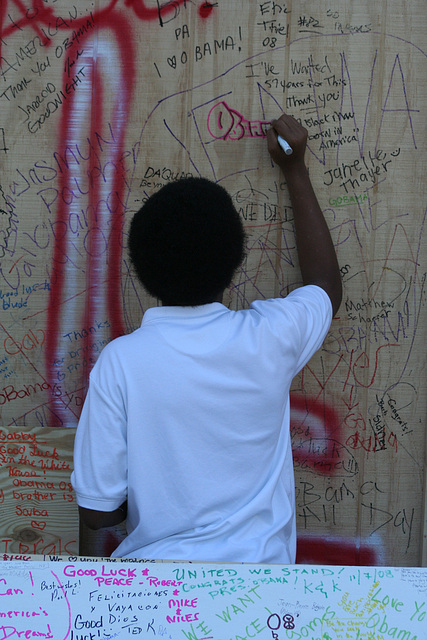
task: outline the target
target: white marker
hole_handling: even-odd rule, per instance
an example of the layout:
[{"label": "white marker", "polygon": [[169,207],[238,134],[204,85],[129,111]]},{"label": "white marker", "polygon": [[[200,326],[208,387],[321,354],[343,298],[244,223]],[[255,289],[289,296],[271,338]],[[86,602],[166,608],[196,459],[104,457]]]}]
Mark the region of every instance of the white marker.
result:
[{"label": "white marker", "polygon": [[291,147],[279,134],[277,140],[286,155],[290,155],[293,153],[293,149]]}]

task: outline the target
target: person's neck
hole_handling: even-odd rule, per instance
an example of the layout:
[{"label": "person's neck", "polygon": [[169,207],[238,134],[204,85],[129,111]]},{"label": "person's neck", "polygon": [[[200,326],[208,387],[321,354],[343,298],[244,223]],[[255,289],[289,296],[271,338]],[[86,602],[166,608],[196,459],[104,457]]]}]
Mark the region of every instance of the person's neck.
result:
[{"label": "person's neck", "polygon": [[[224,291],[221,291],[218,295],[214,297],[214,299],[208,301],[201,304],[210,304],[216,302],[222,303],[223,299]],[[162,301],[162,306],[202,306],[200,305],[181,305],[174,303],[169,303],[166,301]]]}]

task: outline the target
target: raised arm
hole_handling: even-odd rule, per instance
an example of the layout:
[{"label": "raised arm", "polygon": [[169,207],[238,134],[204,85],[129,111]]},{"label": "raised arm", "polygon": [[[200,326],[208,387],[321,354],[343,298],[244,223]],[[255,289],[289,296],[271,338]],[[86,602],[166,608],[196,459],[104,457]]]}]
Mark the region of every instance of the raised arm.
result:
[{"label": "raised arm", "polygon": [[[328,227],[313,189],[304,160],[307,138],[307,131],[291,116],[284,114],[279,119],[272,122],[272,127],[267,133],[268,150],[274,162],[279,165],[285,177],[293,209],[297,248],[299,263],[304,285],[313,284],[323,288],[330,297],[334,316],[340,305],[342,297],[342,286],[339,268],[335,250]],[[287,141],[294,151],[291,155],[286,155],[278,143],[277,138],[278,134]]]}]

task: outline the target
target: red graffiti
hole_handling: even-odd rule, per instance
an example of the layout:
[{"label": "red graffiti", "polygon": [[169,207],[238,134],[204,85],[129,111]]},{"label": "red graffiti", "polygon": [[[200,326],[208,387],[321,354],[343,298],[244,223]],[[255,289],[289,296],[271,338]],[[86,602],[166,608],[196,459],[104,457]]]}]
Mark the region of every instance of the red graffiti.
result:
[{"label": "red graffiti", "polygon": [[149,8],[145,6],[145,2],[142,0],[125,0],[124,5],[132,8],[139,19],[146,21],[153,20],[158,20],[160,25],[163,26],[166,22],[165,18],[174,19],[179,13],[181,5],[186,6],[187,0],[175,0],[162,3],[156,2],[157,6],[153,8]]},{"label": "red graffiti", "polygon": [[[12,0],[11,4],[17,7],[22,17],[16,20],[12,19],[8,10],[7,4],[7,0],[3,0],[0,5],[0,53],[2,43],[7,37],[17,30],[21,31],[27,26],[33,28],[36,34],[45,45],[46,43],[46,37],[38,24],[47,25],[53,20],[54,16],[53,8],[45,5],[42,0],[33,0],[31,8],[26,6],[21,0]],[[9,18],[10,24],[4,28],[6,16]]]},{"label": "red graffiti", "polygon": [[44,344],[46,337],[44,330],[36,328],[34,333],[31,329],[21,339],[16,339],[9,335],[5,339],[3,344],[5,352],[10,355],[15,355],[24,351],[30,351],[37,346],[41,346]]},{"label": "red graffiti", "polygon": [[270,121],[252,120],[245,119],[243,115],[234,109],[230,108],[225,101],[221,101],[212,107],[208,114],[207,125],[208,130],[212,137],[216,139],[231,140],[239,140],[245,137],[258,137],[265,138],[270,125]]},{"label": "red graffiti", "polygon": [[[358,465],[352,453],[357,435],[353,435],[343,444],[342,422],[334,408],[326,405],[322,396],[310,397],[291,394],[291,430],[294,465],[296,470],[302,470],[320,475],[350,478],[358,474]],[[377,556],[374,547],[350,539],[327,536],[315,536],[299,534],[297,544],[297,563],[308,564],[353,565],[370,565],[377,564]],[[310,481],[302,480],[297,490],[297,498],[298,514],[303,520],[306,528],[311,521],[320,522],[321,518],[335,523],[337,505],[345,498],[353,495],[344,480],[338,488],[328,487],[325,493],[325,500],[321,502],[321,495]],[[318,381],[323,391],[331,377],[331,373],[323,384]]]},{"label": "red graffiti", "polygon": [[[115,201],[113,207],[106,206],[103,202],[101,191],[102,181],[100,176],[91,182],[88,195],[89,228],[91,232],[88,237],[87,248],[86,280],[87,284],[85,310],[82,320],[83,326],[91,326],[95,319],[96,296],[107,298],[103,305],[110,322],[112,338],[125,333],[122,315],[120,291],[121,241],[121,225],[124,214],[124,198],[125,184],[117,171],[107,189]],[[117,46],[117,65],[122,71],[117,107],[118,119],[114,124],[115,136],[111,145],[109,159],[113,167],[117,166],[124,150],[124,140],[135,81],[135,54],[130,33],[130,25],[124,16],[111,11],[97,14],[96,20],[86,20],[86,30],[77,44],[81,50],[92,49],[90,41],[95,31],[98,39],[100,32],[108,29],[114,36]],[[102,57],[89,55],[85,59],[84,73],[92,94],[95,98],[96,107],[80,114],[75,91],[71,92],[68,98],[63,104],[61,116],[59,153],[65,157],[67,148],[73,141],[82,139],[84,128],[88,126],[90,141],[96,138],[96,132],[104,132],[104,95],[101,75]],[[47,321],[49,329],[46,345],[46,361],[49,380],[53,383],[54,372],[51,365],[59,356],[58,346],[62,333],[62,307],[67,298],[65,291],[67,278],[74,277],[67,269],[73,269],[66,260],[69,255],[69,244],[72,240],[66,232],[56,236],[53,258],[56,280],[51,292]],[[56,212],[56,221],[60,228],[66,229],[69,210],[67,202],[61,197]],[[71,190],[74,168],[66,166],[59,178],[59,191]],[[109,230],[107,257],[98,249],[103,240],[103,230],[107,225]],[[90,176],[94,177],[96,173],[96,157],[92,153],[89,163]],[[66,425],[67,416],[61,404],[57,408]],[[65,94],[69,75],[63,74],[63,93]],[[89,115],[87,123],[81,121],[82,115]],[[89,373],[87,365],[83,375],[86,379]],[[101,222],[97,219],[100,215],[105,219]],[[101,289],[107,283],[105,293]],[[77,131],[75,121],[79,122]],[[94,285],[96,290],[90,291]]]},{"label": "red graffiti", "polygon": [[[69,21],[60,16],[55,15],[53,7],[47,6],[43,0],[32,0],[31,6],[26,6],[23,0],[9,0],[10,4],[17,9],[21,17],[16,19],[11,16],[7,0],[2,0],[0,7],[0,54],[2,41],[15,32],[22,31],[26,27],[30,27],[40,39],[44,46],[48,46],[52,43],[49,30],[70,29]],[[144,0],[124,0],[124,6],[132,9],[136,16],[143,21],[158,21],[161,26],[178,16],[181,6],[186,6],[188,0],[171,0],[161,3],[157,1],[155,7],[147,7]],[[90,14],[94,20],[99,21],[104,19],[110,14],[118,15],[114,11],[120,4],[120,0],[111,0],[106,7]],[[204,1],[199,8],[199,16],[206,19],[217,4]],[[73,21],[73,29],[79,29],[89,15]],[[42,27],[49,27],[48,32]]]},{"label": "red graffiti", "polygon": [[212,11],[214,7],[218,5],[218,3],[213,3],[206,1],[199,8],[199,15],[204,19],[210,16]]},{"label": "red graffiti", "polygon": [[348,475],[353,476],[357,471],[357,464],[352,454],[341,441],[341,422],[335,410],[317,399],[309,399],[303,396],[297,396],[293,394],[291,398],[291,430],[294,464],[296,469],[313,471],[321,475]]},{"label": "red graffiti", "polygon": [[[11,34],[31,28],[45,48],[51,46],[55,35],[61,30],[73,34],[56,47],[55,57],[64,57],[62,90],[56,94],[55,99],[61,107],[61,116],[57,154],[65,160],[59,175],[57,194],[53,201],[44,201],[50,213],[55,211],[51,290],[47,316],[48,329],[45,345],[47,379],[51,388],[55,387],[57,373],[51,363],[63,361],[60,343],[66,325],[66,305],[77,296],[85,295],[83,326],[91,326],[100,310],[109,319],[112,339],[125,333],[121,295],[122,231],[128,185],[118,168],[122,157],[136,79],[136,54],[132,31],[135,22],[127,12],[119,11],[120,0],[111,0],[106,7],[78,18],[75,7],[66,18],[59,16],[41,0],[33,0],[28,7],[22,0],[10,0],[15,18],[5,0],[0,5],[0,55],[2,45]],[[67,227],[72,201],[86,195],[88,232],[85,241],[86,261],[85,265],[86,285],[83,291],[74,289],[77,254],[81,255]],[[108,161],[101,169],[97,163],[97,154],[91,153],[89,160],[89,187],[85,192],[78,183],[79,173],[74,164],[66,160],[71,145],[97,139],[99,145],[108,144]],[[156,2],[154,7],[148,7],[143,0],[124,0],[124,6],[141,21],[157,21],[161,27],[178,16],[181,7],[186,8],[186,0]],[[76,417],[58,397],[52,397],[52,426],[75,424]],[[106,113],[111,102],[111,93],[106,94],[106,77],[112,74],[116,85],[113,97],[115,102],[109,122]],[[216,3],[203,2],[199,8],[200,18],[207,18]],[[28,129],[35,134],[51,114],[47,112]],[[86,385],[93,358],[86,358],[81,382]],[[2,77],[15,68],[3,57]],[[84,88],[86,104],[78,102],[78,94]],[[108,46],[100,47],[103,34],[108,32]],[[116,169],[106,175],[106,165]],[[115,56],[115,64],[111,67],[111,55]],[[88,338],[85,346],[90,349]]]},{"label": "red graffiti", "polygon": [[346,445],[353,450],[362,449],[368,453],[384,450],[391,447],[397,454],[398,444],[397,435],[392,431],[387,435],[383,432],[366,435],[363,434],[359,431],[355,431],[355,433],[349,436],[346,441]]},{"label": "red graffiti", "polygon": [[299,536],[297,543],[297,557],[296,562],[299,564],[311,564],[349,566],[370,566],[378,564],[377,554],[374,548],[367,545],[359,544],[352,540],[337,538],[314,536]]}]

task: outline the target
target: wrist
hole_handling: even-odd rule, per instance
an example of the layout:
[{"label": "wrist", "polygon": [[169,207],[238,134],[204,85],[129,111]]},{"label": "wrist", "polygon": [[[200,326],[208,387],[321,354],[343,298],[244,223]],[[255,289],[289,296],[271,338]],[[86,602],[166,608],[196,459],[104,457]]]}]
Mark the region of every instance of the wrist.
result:
[{"label": "wrist", "polygon": [[296,159],[291,162],[283,162],[280,167],[285,177],[308,177],[308,170],[306,166],[303,158],[299,159]]}]

